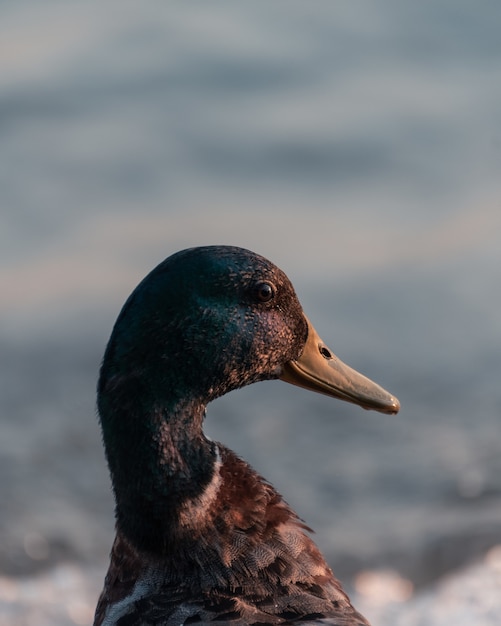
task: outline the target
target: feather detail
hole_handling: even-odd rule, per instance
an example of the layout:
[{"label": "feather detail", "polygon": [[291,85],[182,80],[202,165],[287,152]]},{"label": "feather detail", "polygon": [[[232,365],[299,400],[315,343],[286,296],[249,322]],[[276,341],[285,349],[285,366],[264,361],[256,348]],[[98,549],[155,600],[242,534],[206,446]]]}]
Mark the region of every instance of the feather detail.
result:
[{"label": "feather detail", "polygon": [[151,624],[166,626],[189,623],[282,624],[287,622],[314,623],[312,619],[331,618],[330,624],[367,624],[363,617],[356,612],[316,546],[307,533],[308,529],[271,486],[246,463],[228,449],[218,444],[220,455],[218,477],[207,489],[212,492],[218,483],[217,495],[211,493],[211,506],[202,505],[198,514],[194,502],[189,505],[197,524],[196,533],[185,533],[185,523],[180,531],[176,553],[158,560],[138,551],[119,533],[112,550],[110,567],[96,613],[95,626],[131,626]]}]

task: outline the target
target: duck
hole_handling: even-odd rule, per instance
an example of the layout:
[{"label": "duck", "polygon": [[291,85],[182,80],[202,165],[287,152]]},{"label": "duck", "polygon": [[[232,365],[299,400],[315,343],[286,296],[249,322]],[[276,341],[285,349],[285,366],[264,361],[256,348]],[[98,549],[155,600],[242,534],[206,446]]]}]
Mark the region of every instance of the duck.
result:
[{"label": "duck", "polygon": [[116,534],[102,591],[95,612],[94,626],[265,625],[292,624],[324,624],[342,626],[366,626],[370,624],[355,608],[310,535],[311,531],[267,480],[230,449],[203,434],[207,404],[224,394],[259,381],[276,379],[377,411],[394,415],[399,409],[398,399],[344,363],[322,341],[304,312],[290,281],[282,270],[260,255],[240,247],[217,245],[188,248],[166,258],[141,281],[124,305],[116,321],[101,364],[97,390],[97,408],[115,501]]}]

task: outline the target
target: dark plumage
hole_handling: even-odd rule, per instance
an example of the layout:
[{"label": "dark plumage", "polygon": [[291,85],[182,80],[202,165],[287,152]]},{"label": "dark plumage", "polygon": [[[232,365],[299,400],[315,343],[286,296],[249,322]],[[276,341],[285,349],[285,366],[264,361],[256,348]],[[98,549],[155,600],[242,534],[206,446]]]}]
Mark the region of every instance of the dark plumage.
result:
[{"label": "dark plumage", "polygon": [[116,322],[104,356],[98,388],[98,407],[116,502],[116,535],[105,585],[96,609],[95,626],[177,626],[181,624],[251,624],[322,623],[343,626],[367,625],[366,621],[354,608],[301,522],[270,484],[227,448],[206,438],[201,430],[207,403],[231,390],[261,380],[277,378],[391,414],[398,411],[398,401],[372,382],[341,363],[322,342],[303,313],[292,286],[284,273],[264,258],[241,248],[214,246],[186,250],[173,255],[151,272],[129,297]]}]

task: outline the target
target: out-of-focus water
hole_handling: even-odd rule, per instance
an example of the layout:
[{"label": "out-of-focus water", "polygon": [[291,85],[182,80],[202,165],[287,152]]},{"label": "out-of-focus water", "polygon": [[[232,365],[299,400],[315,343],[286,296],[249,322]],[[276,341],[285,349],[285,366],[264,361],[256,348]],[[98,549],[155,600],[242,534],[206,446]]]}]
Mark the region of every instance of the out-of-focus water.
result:
[{"label": "out-of-focus water", "polygon": [[335,570],[348,576],[364,565],[389,565],[423,583],[501,540],[501,442],[501,316],[501,5],[494,0],[403,3],[395,0],[322,2],[180,3],[24,1],[0,5],[0,252],[1,256],[0,399],[0,573],[26,573],[65,559],[105,564],[112,534],[112,501],[94,410],[94,389],[99,361],[111,326],[125,297],[150,268],[177,249],[198,244],[225,243],[247,247],[267,256],[289,273],[308,315],[326,342],[346,361],[397,394],[403,404],[399,417],[380,416],[278,383],[261,384],[226,397],[209,408],[209,434],[233,446],[273,482],[314,529]]}]

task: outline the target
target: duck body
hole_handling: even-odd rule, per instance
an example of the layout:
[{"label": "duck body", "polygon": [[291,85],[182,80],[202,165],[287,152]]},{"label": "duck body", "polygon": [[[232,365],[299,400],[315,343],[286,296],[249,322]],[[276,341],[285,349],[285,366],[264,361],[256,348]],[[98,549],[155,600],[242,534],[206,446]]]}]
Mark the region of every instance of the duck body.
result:
[{"label": "duck body", "polygon": [[320,623],[344,626],[369,624],[353,607],[301,521],[272,486],[228,448],[205,437],[202,427],[208,402],[232,390],[260,380],[277,378],[382,411],[397,412],[399,401],[340,362],[322,342],[305,316],[287,276],[266,259],[246,250],[223,245],[190,249],[173,255],[152,271],[134,291],[119,314],[104,356],[98,387],[98,408],[116,502],[116,537],[104,586],[96,611],[94,626],[171,626],[183,624],[234,624],[238,625]]}]

